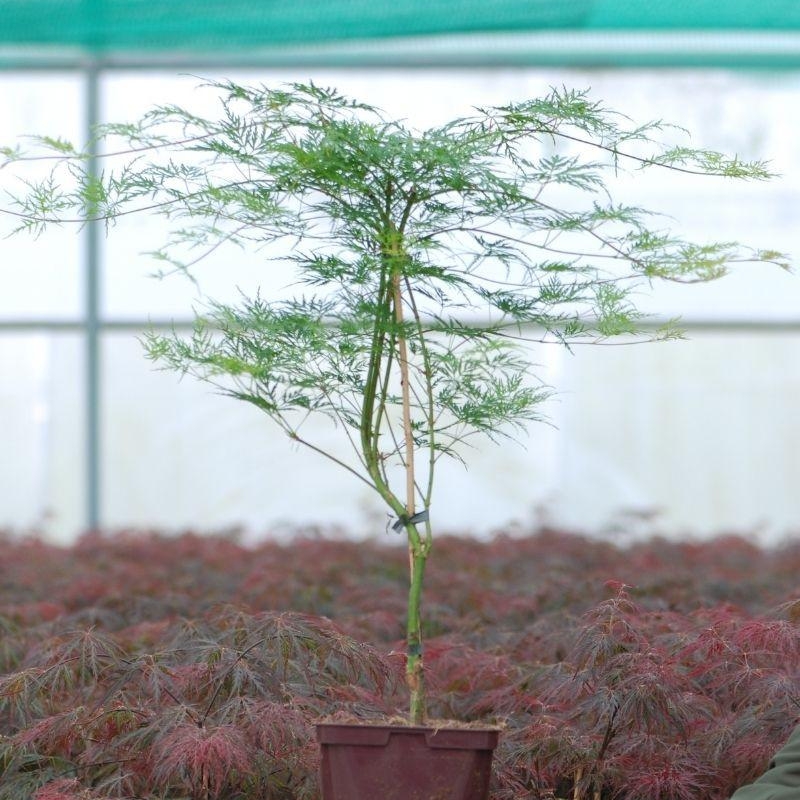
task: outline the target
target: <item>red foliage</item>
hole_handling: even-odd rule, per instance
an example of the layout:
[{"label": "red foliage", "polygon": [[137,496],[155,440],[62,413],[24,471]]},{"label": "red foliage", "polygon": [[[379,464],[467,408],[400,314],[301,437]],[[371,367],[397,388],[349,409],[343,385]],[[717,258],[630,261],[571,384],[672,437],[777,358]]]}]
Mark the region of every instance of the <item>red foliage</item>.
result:
[{"label": "red foliage", "polygon": [[92,796],[76,779],[59,779],[48,783],[37,790],[33,796],[33,800],[87,800]]},{"label": "red foliage", "polygon": [[85,787],[76,779],[64,779],[60,778],[49,782],[35,791],[31,800],[113,800],[110,796],[100,794]]},{"label": "red foliage", "polygon": [[158,739],[153,748],[152,756],[154,764],[152,774],[156,784],[166,790],[173,790],[200,798],[218,798],[227,790],[238,788],[255,772],[254,754],[248,745],[244,733],[231,724],[207,727],[192,723],[182,723]]},{"label": "red foliage", "polygon": [[[312,720],[341,711],[364,718],[401,713],[405,706],[401,656],[407,557],[401,547],[310,538],[247,548],[225,537],[125,533],[110,537],[93,534],[69,549],[30,540],[4,542],[0,595],[0,800],[180,799],[315,800],[317,759]],[[736,786],[757,774],[794,726],[800,701],[800,544],[766,551],[733,537],[706,543],[648,542],[623,549],[550,530],[535,536],[477,543],[446,536],[438,540],[425,588],[426,657],[432,716],[504,722],[506,729],[497,755],[493,800],[568,798],[583,800],[725,800]]]}]

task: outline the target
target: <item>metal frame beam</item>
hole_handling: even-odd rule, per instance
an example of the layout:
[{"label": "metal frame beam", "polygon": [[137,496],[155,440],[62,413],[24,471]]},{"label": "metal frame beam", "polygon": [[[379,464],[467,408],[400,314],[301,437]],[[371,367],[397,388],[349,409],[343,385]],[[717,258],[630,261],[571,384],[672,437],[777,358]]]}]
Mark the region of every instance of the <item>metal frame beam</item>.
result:
[{"label": "metal frame beam", "polygon": [[[791,318],[770,320],[741,318],[680,318],[678,326],[689,332],[737,332],[800,333],[800,318]],[[176,319],[128,318],[130,319],[102,320],[97,321],[98,333],[131,332],[153,329],[163,331],[187,331],[194,328],[194,319]],[[0,335],[38,331],[48,331],[54,333],[83,333],[86,329],[86,322],[82,320],[63,320],[43,318],[39,319],[0,320]],[[640,320],[638,324],[643,330],[654,330],[663,327],[669,320],[655,317],[650,320]],[[483,322],[476,318],[475,323],[479,327]]]},{"label": "metal frame beam", "polygon": [[273,47],[263,50],[201,52],[186,49],[171,53],[126,51],[94,57],[79,48],[37,47],[0,47],[0,69],[34,69],[83,70],[90,63],[103,70],[174,70],[292,68],[445,68],[472,69],[528,67],[596,68],[693,67],[800,69],[800,30],[693,30],[645,31],[639,30],[565,31],[551,30],[511,33],[496,32],[421,36],[372,40],[352,40],[314,45]]},{"label": "metal frame beam", "polygon": [[[102,490],[101,449],[101,400],[100,283],[101,277],[100,258],[102,226],[100,222],[89,222],[84,229],[86,251],[84,293],[85,355],[85,380],[86,472],[86,526],[88,530],[98,530],[101,525],[101,494]],[[90,176],[97,177],[99,168],[97,158],[98,152],[93,132],[101,120],[100,95],[101,72],[93,63],[86,68],[86,82],[85,119],[89,154],[88,169]]]}]

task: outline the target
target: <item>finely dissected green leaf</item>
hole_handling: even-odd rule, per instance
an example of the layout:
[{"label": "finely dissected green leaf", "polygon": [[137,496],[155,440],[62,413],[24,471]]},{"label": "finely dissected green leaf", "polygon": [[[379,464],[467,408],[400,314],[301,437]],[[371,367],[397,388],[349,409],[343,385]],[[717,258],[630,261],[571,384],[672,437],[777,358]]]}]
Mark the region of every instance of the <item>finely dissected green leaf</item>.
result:
[{"label": "finely dissected green leaf", "polygon": [[55,151],[68,156],[79,156],[81,155],[74,145],[68,141],[60,137],[40,136],[42,137],[31,137],[33,140],[46,149]]}]

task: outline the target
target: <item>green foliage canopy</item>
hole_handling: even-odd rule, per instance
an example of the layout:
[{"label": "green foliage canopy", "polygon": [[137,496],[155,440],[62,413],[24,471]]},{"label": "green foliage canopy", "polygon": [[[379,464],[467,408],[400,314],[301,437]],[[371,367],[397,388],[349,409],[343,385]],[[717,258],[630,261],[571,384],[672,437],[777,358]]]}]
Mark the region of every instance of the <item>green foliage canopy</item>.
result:
[{"label": "green foliage canopy", "polygon": [[[137,123],[102,127],[99,137],[122,145],[103,156],[112,166],[101,172],[91,169],[89,155],[59,138],[42,138],[38,144],[52,152],[54,172],[15,201],[21,225],[38,234],[47,224],[94,219],[109,222],[130,213],[157,212],[178,223],[167,246],[155,253],[168,267],[185,270],[224,244],[265,249],[265,259],[291,266],[305,288],[301,298],[277,303],[261,297],[244,298],[238,307],[212,304],[191,338],[148,336],[148,354],[169,366],[222,385],[224,390],[261,408],[294,438],[299,414],[322,412],[356,435],[351,440],[360,463],[348,466],[369,482],[370,465],[357,437],[366,423],[381,453],[404,449],[387,425],[401,400],[388,372],[400,337],[411,347],[415,445],[432,449],[431,463],[442,453],[457,454],[457,443],[474,434],[501,435],[508,427],[539,418],[538,407],[549,391],[532,379],[517,346],[525,338],[571,345],[622,335],[651,339],[681,335],[672,324],[654,333],[632,303],[632,293],[654,279],[688,282],[721,277],[733,262],[747,260],[785,262],[779,253],[747,250],[734,243],[692,244],[652,226],[653,216],[644,209],[613,202],[605,184],[619,170],[661,168],[693,174],[760,179],[770,177],[766,166],[680,145],[663,147],[655,138],[671,130],[660,121],[638,126],[579,91],[555,90],[543,98],[475,111],[474,115],[417,133],[375,108],[311,84],[269,89],[218,81],[222,114],[211,120],[174,106],[159,107]],[[409,321],[399,322],[387,312],[387,269],[402,275]],[[362,401],[380,374],[380,398],[365,412]],[[6,163],[36,157],[7,148]]]},{"label": "green foliage canopy", "polygon": [[[431,509],[436,463],[444,455],[462,458],[462,445],[477,434],[499,439],[535,419],[550,390],[533,376],[522,342],[595,343],[622,336],[629,340],[669,338],[680,334],[672,323],[653,333],[634,304],[634,291],[655,279],[689,282],[715,279],[736,261],[785,261],[778,252],[750,251],[731,242],[692,244],[650,225],[654,217],[642,208],[614,202],[606,184],[619,170],[658,168],[695,175],[761,179],[769,177],[767,166],[656,140],[669,129],[659,121],[637,126],[578,91],[554,90],[544,98],[476,110],[473,115],[419,132],[333,90],[298,84],[276,89],[217,82],[222,105],[220,117],[210,120],[173,105],[156,109],[136,124],[104,126],[98,136],[125,143],[104,154],[113,166],[99,172],[91,148],[79,152],[62,139],[40,139],[56,164],[52,173],[14,201],[21,227],[37,233],[50,223],[112,221],[131,213],[159,212],[175,223],[171,241],[155,255],[169,267],[184,272],[225,244],[262,250],[265,261],[289,268],[304,292],[291,300],[245,296],[238,305],[212,304],[189,337],[148,335],[148,356],[181,373],[190,373],[261,409],[292,439],[331,459],[377,492],[407,532],[410,556],[406,670],[414,724],[425,720],[420,601],[425,564],[432,544]],[[304,437],[302,424],[310,415],[327,415],[344,433],[351,447],[350,461]],[[6,165],[30,158],[17,149],[5,149]],[[416,453],[425,455],[425,467],[416,466]]]}]

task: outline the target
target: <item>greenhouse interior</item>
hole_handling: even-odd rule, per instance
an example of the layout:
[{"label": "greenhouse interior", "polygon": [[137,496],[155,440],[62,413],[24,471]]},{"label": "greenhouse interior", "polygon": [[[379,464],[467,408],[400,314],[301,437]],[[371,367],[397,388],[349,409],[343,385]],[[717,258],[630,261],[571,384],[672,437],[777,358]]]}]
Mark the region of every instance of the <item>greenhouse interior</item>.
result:
[{"label": "greenhouse interior", "polygon": [[[143,3],[3,2],[1,140],[8,148],[33,135],[83,142],[93,122],[132,122],[158,103],[208,102],[199,84],[222,77],[266,85],[311,80],[375,105],[420,129],[469,113],[472,108],[538,96],[555,86],[578,88],[638,122],[660,119],[690,131],[692,144],[769,162],[777,178],[734,186],[653,174],[632,193],[630,184],[618,191],[671,220],[682,235],[702,240],[733,240],[790,253],[796,245],[799,176],[795,137],[800,115],[796,9],[787,3],[729,4],[725,10],[700,2],[634,13],[637,3],[496,2],[459,4],[459,14],[431,4],[309,3],[263,13],[258,3],[204,3],[191,12],[174,2],[167,13]],[[129,220],[110,231],[57,229],[3,239],[6,290],[0,298],[3,441],[1,525],[66,542],[86,528],[244,529],[250,536],[305,525],[340,527],[362,535],[384,528],[380,505],[362,488],[295,446],[250,408],[238,408],[201,386],[157,370],[143,358],[139,338],[148,325],[188,325],[194,310],[263,280],[257,254],[226,252],[199,265],[192,281],[181,275],[153,278],[159,266],[145,255],[162,244],[151,220]],[[466,467],[448,462],[436,514],[444,528],[476,534],[541,520],[593,534],[639,531],[702,536],[725,532],[781,538],[800,526],[797,458],[798,282],[783,270],[743,264],[722,280],[695,286],[660,285],[642,293],[641,308],[658,320],[680,317],[690,340],[651,347],[545,348],[533,357],[554,394],[541,410],[546,420],[499,448],[480,442]],[[295,468],[304,481],[283,481],[287,468]],[[15,229],[15,218],[4,216],[6,232]]]},{"label": "greenhouse interior", "polygon": [[[0,0],[0,540],[0,800],[613,800],[791,800],[800,789],[800,671],[800,276],[800,5],[791,0],[649,3],[632,0],[302,0],[287,4],[249,0]],[[407,733],[383,734],[393,766],[374,761],[356,721],[380,731],[404,714]]]}]

